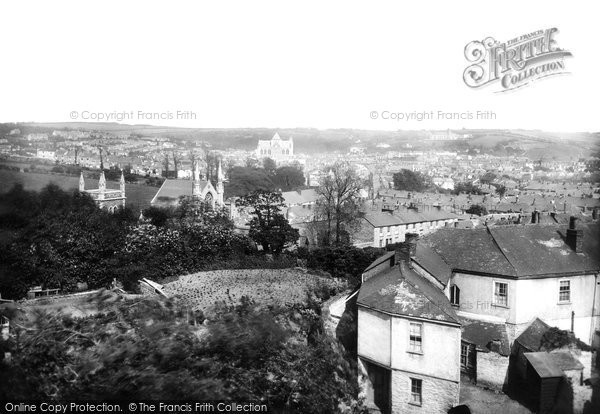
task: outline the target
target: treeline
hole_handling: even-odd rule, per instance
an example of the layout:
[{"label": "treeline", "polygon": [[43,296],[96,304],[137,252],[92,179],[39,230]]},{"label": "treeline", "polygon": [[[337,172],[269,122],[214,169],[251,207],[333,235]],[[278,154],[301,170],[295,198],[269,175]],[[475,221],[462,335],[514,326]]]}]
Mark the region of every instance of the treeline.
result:
[{"label": "treeline", "polygon": [[165,277],[212,267],[220,262],[253,254],[253,248],[248,238],[234,233],[232,224],[223,214],[216,212],[203,213],[192,209],[188,203],[177,210],[177,218],[171,221],[168,226],[158,227],[150,223],[139,221],[130,209],[119,209],[116,214],[110,214],[98,208],[92,199],[84,193],[64,191],[52,183],[38,193],[26,191],[18,184],[0,198],[0,244],[0,291],[3,298],[20,299],[32,285],[41,285],[46,288],[58,288],[65,292],[74,291],[78,283],[86,283],[89,288],[107,287],[114,278],[121,281],[127,289],[134,289],[138,279],[142,277],[161,279]]},{"label": "treeline", "polygon": [[[136,289],[138,280],[143,277],[158,280],[171,276],[204,270],[231,268],[280,268],[296,266],[299,252],[287,250],[295,244],[299,234],[282,218],[279,208],[282,200],[280,195],[259,192],[245,198],[254,215],[249,236],[234,233],[233,224],[223,212],[211,210],[189,199],[182,199],[178,207],[172,210],[148,209],[143,220],[126,208],[111,214],[98,208],[93,200],[85,193],[64,191],[52,183],[38,193],[24,190],[18,183],[8,193],[0,196],[0,292],[3,298],[18,299],[24,297],[28,289],[36,285],[68,292],[76,290],[78,284],[86,284],[90,289],[109,286],[114,279],[119,280],[128,291]],[[328,271],[334,276],[345,277],[355,284],[364,268],[375,258],[375,254],[348,246],[335,249],[317,249],[300,257],[307,258],[309,267]],[[265,253],[275,254],[267,261]]]},{"label": "treeline", "polygon": [[249,160],[246,166],[233,166],[229,169],[228,174],[229,179],[225,187],[225,198],[243,196],[257,190],[268,191],[290,191],[299,189],[305,187],[305,177],[301,166],[297,164],[277,167],[275,163],[272,159],[266,158],[261,166]]}]

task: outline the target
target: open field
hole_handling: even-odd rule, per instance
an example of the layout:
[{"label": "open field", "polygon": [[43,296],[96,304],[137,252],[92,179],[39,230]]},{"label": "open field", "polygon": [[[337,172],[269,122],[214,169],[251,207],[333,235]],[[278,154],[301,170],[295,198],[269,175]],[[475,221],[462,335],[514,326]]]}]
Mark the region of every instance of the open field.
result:
[{"label": "open field", "polygon": [[305,303],[308,291],[317,286],[324,285],[334,287],[338,283],[332,279],[310,273],[302,269],[242,269],[240,270],[221,270],[202,272],[181,276],[177,280],[164,284],[164,291],[169,295],[181,297],[185,305],[197,310],[198,309],[206,310],[218,302],[224,302],[228,305],[234,305],[240,302],[242,296],[247,296],[262,304],[271,305],[290,306],[297,304]]},{"label": "open field", "polygon": [[[50,183],[53,183],[65,190],[70,190],[78,188],[79,177],[55,174],[29,173],[5,170],[0,170],[0,194],[8,192],[15,183],[21,183],[26,190],[34,191],[38,191]],[[139,184],[126,184],[126,205],[133,209],[136,213],[141,209],[149,208],[150,202],[158,190],[158,188]],[[107,181],[107,188],[119,189],[119,182]],[[92,188],[97,185],[96,180],[86,179],[86,188]]]}]

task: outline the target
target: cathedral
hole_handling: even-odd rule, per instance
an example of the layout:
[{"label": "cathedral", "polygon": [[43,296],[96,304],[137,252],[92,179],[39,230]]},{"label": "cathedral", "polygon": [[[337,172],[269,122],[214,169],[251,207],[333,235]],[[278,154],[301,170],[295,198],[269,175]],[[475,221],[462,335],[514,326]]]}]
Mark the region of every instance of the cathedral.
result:
[{"label": "cathedral", "polygon": [[224,206],[224,195],[223,174],[220,160],[217,169],[217,179],[216,188],[204,177],[200,173],[200,162],[196,163],[191,186],[189,180],[182,180],[166,179],[152,200],[150,205],[162,208],[175,207],[179,204],[180,197],[185,196],[190,196],[194,199],[205,203],[213,208],[220,208]]},{"label": "cathedral", "polygon": [[259,140],[256,154],[258,158],[271,158],[277,163],[291,160],[293,157],[293,140],[290,136],[289,140],[282,140],[277,132],[275,133],[271,140]]},{"label": "cathedral", "polygon": [[81,173],[79,181],[79,191],[89,194],[95,202],[99,208],[104,209],[113,214],[118,208],[124,208],[126,203],[125,188],[125,181],[123,173],[121,174],[119,190],[106,188],[106,179],[103,171],[102,170],[97,189],[85,189],[85,183],[82,171]]}]

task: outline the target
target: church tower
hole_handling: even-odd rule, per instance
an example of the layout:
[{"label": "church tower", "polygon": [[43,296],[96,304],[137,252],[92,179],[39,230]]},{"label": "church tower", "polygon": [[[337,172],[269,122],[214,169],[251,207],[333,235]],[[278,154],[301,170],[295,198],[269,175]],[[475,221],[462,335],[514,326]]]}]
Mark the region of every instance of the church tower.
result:
[{"label": "church tower", "polygon": [[221,160],[220,158],[218,162],[217,175],[217,182],[216,186],[217,198],[216,203],[219,207],[223,207],[224,205],[223,199],[224,193],[223,176],[222,169]]},{"label": "church tower", "polygon": [[79,191],[82,192],[85,190],[85,183],[84,179],[83,172],[80,173],[79,184]]}]

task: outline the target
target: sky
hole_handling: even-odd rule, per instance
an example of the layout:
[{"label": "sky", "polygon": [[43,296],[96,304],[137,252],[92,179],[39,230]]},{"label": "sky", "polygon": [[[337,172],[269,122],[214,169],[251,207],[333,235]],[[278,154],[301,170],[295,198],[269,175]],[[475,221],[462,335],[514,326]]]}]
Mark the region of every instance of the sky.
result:
[{"label": "sky", "polygon": [[[52,122],[110,120],[127,115],[123,123],[207,128],[248,127],[289,128],[297,127],[381,129],[518,128],[554,131],[600,131],[600,118],[597,111],[600,83],[597,17],[600,13],[600,2],[528,1],[483,2],[479,1],[297,1],[102,1],[16,1],[0,3],[3,63],[0,67],[0,122]],[[573,54],[564,61],[567,74],[548,77],[511,92],[495,93],[499,86],[471,89],[463,82],[463,73],[468,64],[463,51],[469,42],[491,37],[502,42],[531,32],[557,27],[556,44]],[[395,114],[432,112],[434,117],[420,121]],[[477,111],[494,113],[493,119],[477,119]]]}]

